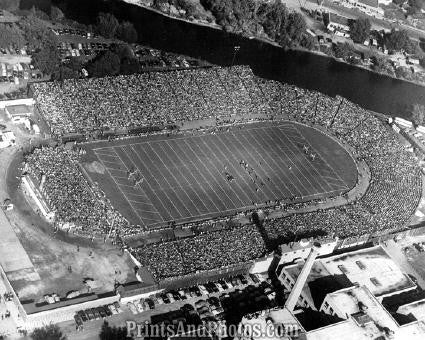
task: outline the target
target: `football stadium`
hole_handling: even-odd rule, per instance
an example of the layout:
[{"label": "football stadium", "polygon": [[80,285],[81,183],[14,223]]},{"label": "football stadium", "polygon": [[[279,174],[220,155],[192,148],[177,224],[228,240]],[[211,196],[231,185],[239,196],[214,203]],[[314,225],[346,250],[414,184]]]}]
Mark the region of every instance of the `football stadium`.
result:
[{"label": "football stadium", "polygon": [[[42,119],[50,136],[59,142],[57,146],[37,147],[24,157],[25,179],[39,201],[39,209],[55,226],[87,238],[112,238],[121,247],[128,250],[138,265],[146,269],[158,283],[240,269],[271,252],[277,243],[293,241],[294,237],[333,235],[341,238],[367,239],[405,229],[420,200],[422,189],[420,168],[412,153],[406,150],[396,133],[385,120],[340,97],[335,97],[256,77],[248,66],[237,66],[229,68],[215,67],[162,72],[153,72],[123,76],[31,84],[31,91],[36,103],[36,112]],[[167,233],[167,237],[152,238],[160,232]]]}]

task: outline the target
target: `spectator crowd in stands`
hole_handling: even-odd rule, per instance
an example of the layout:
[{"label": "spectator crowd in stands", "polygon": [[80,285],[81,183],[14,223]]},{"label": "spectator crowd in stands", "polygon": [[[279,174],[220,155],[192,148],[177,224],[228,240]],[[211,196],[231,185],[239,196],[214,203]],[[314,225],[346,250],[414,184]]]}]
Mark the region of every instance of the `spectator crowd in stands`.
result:
[{"label": "spectator crowd in stands", "polygon": [[34,83],[31,88],[39,111],[50,127],[53,134],[59,136],[75,133],[85,134],[96,131],[152,126],[160,126],[187,121],[226,116],[230,113],[241,114],[264,110],[258,88],[255,84],[251,69],[244,67],[235,67],[230,69],[213,68],[166,72],[156,72],[114,77],[94,78],[83,80],[73,79],[57,82]]},{"label": "spectator crowd in stands", "polygon": [[[310,125],[320,126],[344,143],[350,145],[357,160],[366,162],[371,172],[371,180],[365,195],[355,202],[341,207],[306,213],[295,213],[285,217],[264,222],[265,237],[270,240],[289,241],[294,234],[334,234],[340,238],[400,230],[405,227],[418,204],[422,189],[420,170],[414,156],[404,148],[393,130],[372,114],[340,97],[332,98],[322,94],[273,81],[256,78],[247,67],[234,67],[228,69],[216,68],[133,75],[84,80],[68,80],[63,83],[41,83],[33,85],[34,96],[42,113],[48,122],[54,134],[61,135],[73,132],[85,133],[98,129],[126,128],[144,125],[162,125],[212,117],[223,119],[233,114],[266,113],[276,119],[290,119]],[[118,234],[128,236],[128,230],[138,231],[112,209],[104,195],[91,192],[78,167],[78,154],[58,148],[43,148],[26,157],[28,172],[36,178],[47,175],[46,190],[48,201],[60,221],[74,223],[86,234],[105,233],[108,228],[108,215],[116,214],[118,223],[114,226]],[[142,264],[150,268],[156,279],[162,279],[247,261],[265,254],[264,240],[254,225],[223,230],[132,249],[133,253]]]},{"label": "spectator crowd in stands", "polygon": [[99,191],[91,188],[85,179],[78,165],[79,155],[76,151],[66,150],[61,147],[44,147],[36,149],[25,157],[25,172],[28,173],[34,183],[37,184],[41,183],[43,175],[46,178],[43,189],[43,194],[44,198],[51,210],[55,212],[55,220],[59,227],[70,229],[81,235],[91,237],[96,234],[108,234],[113,231],[121,229],[128,224],[119,212],[114,210],[109,203],[106,197]]},{"label": "spectator crowd in stands", "polygon": [[265,254],[266,250],[264,242],[257,228],[253,224],[241,227],[216,231],[203,233],[199,235],[174,241],[152,244],[148,246],[132,249],[132,253],[140,262],[144,266],[148,267],[156,279],[163,279],[171,277],[180,276],[201,271],[206,271],[215,268],[219,268],[242,263],[258,258]]}]

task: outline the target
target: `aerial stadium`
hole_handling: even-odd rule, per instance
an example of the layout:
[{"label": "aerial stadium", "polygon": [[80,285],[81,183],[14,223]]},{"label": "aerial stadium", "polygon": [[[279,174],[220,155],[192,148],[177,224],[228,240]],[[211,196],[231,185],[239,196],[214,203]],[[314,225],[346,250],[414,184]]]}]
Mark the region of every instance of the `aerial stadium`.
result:
[{"label": "aerial stadium", "polygon": [[[271,252],[270,243],[288,241],[295,235],[333,235],[341,238],[387,234],[405,228],[419,201],[421,194],[421,174],[413,155],[407,151],[389,125],[380,118],[340,97],[334,98],[274,81],[257,78],[248,67],[236,66],[231,68],[211,68],[166,72],[153,72],[129,76],[33,84],[32,89],[38,112],[45,122],[51,135],[65,144],[74,143],[70,148],[42,147],[27,155],[25,161],[26,176],[57,226],[87,237],[114,237],[128,247],[141,266],[147,267],[157,281],[248,262]],[[142,241],[158,230],[175,231],[171,238],[147,244]],[[264,220],[254,225],[248,214],[261,211]]]},{"label": "aerial stadium", "polygon": [[[230,68],[212,67],[136,74],[123,76],[33,83],[29,89],[34,101],[34,114],[44,134],[38,143],[30,143],[21,157],[9,166],[9,177],[16,182],[17,197],[26,196],[25,208],[17,206],[16,212],[32,220],[16,242],[21,244],[20,266],[14,264],[3,270],[22,314],[35,325],[57,319],[70,320],[76,311],[98,303],[110,303],[120,298],[152,293],[164,289],[173,289],[247,272],[256,264],[271,260],[278,245],[303,238],[337,237],[339,245],[365,243],[377,237],[385,238],[407,229],[422,195],[421,171],[417,161],[385,119],[340,97],[332,97],[279,82],[256,77],[248,66],[235,66]],[[57,292],[55,303],[44,301],[46,292]],[[36,231],[38,225],[43,226],[42,234]],[[65,313],[55,313],[62,306]]]}]

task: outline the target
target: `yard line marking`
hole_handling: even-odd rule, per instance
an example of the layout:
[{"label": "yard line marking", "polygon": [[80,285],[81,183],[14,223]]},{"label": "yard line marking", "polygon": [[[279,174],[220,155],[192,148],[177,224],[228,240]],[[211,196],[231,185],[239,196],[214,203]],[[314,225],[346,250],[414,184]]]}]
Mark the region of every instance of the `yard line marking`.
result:
[{"label": "yard line marking", "polygon": [[[196,210],[198,214],[202,213],[198,208],[197,204],[193,201],[191,196],[186,192],[185,187],[181,185],[181,184],[177,178],[172,171],[170,171],[167,166],[167,171],[174,177],[176,181],[180,186],[181,190],[189,199],[192,203]],[[175,169],[182,175],[182,177],[190,187],[191,185],[175,164],[173,160],[167,155],[167,152],[164,152],[164,150],[161,145],[163,142],[157,144],[159,148],[163,151],[165,157],[173,164]],[[207,208],[199,197],[195,192],[196,195],[200,201],[201,204],[208,210]],[[161,157],[158,156],[163,164],[166,168],[166,166],[164,162]],[[158,155],[154,149],[151,144],[149,144],[152,149]],[[184,202],[182,202],[183,204],[184,206]]]},{"label": "yard line marking", "polygon": [[[251,185],[248,180],[245,179],[244,175],[240,173],[240,169],[236,168],[237,167],[233,164],[231,159],[227,156],[228,155],[221,150],[224,148],[220,148],[215,142],[216,140],[224,145],[224,143],[219,139],[215,138],[215,139],[211,138],[214,142],[212,143],[217,150],[217,152],[221,154],[228,161],[228,165],[233,169],[235,175],[239,177],[246,186],[246,187],[245,191],[241,184],[236,181],[236,184],[240,187],[244,194],[244,195],[248,197],[249,201],[253,202],[252,201],[256,200],[258,201],[258,197],[255,191],[256,190],[251,189]],[[205,143],[205,140],[202,140],[206,146],[212,150],[209,144]],[[253,196],[252,199],[247,193],[247,191],[254,195]],[[225,146],[226,150],[231,154],[230,150]],[[234,162],[238,163],[238,162],[235,158]],[[260,203],[261,202],[256,202],[256,203]]]},{"label": "yard line marking", "polygon": [[[264,166],[267,166],[271,172],[275,174],[276,176],[275,180],[276,179],[280,184],[279,186],[272,182],[271,183],[270,187],[276,188],[278,192],[278,197],[276,198],[280,199],[288,197],[292,195],[293,195],[292,191],[281,178],[282,178],[282,175],[273,168],[270,165],[268,159],[264,158],[264,157],[259,150],[263,148],[259,145],[258,146],[258,142],[256,139],[257,145],[253,145],[252,141],[248,140],[245,134],[240,134],[240,137],[244,138],[249,145],[251,145],[252,152],[254,152],[258,157],[260,159],[264,162]],[[281,190],[283,190],[284,187],[288,192],[288,194]],[[240,144],[243,145],[245,144],[240,141]],[[263,172],[267,175],[265,171]]]},{"label": "yard line marking", "polygon": [[[268,147],[265,151],[265,152],[270,155],[270,156],[276,164],[280,164],[279,163],[283,166],[287,166],[280,157],[274,157],[273,154],[279,154],[276,150],[276,146],[272,143],[265,139],[263,135],[261,133],[256,135],[258,138],[263,140],[263,146],[264,144]],[[290,181],[295,184],[296,180],[302,187],[297,186],[301,189],[301,187],[306,191],[306,194],[301,195],[304,196],[310,192],[310,191],[312,191],[305,187],[299,178],[299,177],[292,173],[294,181]],[[279,148],[279,151],[283,151],[283,153],[286,157],[286,159],[291,165],[289,166],[294,166],[297,171],[300,172],[297,166],[293,162],[291,158],[282,150],[284,149]]]},{"label": "yard line marking", "polygon": [[[242,150],[243,148],[245,152],[247,157],[249,158],[249,162],[250,166],[254,168],[255,172],[258,173],[263,176],[262,181],[265,185],[265,187],[269,190],[272,195],[273,200],[280,198],[285,195],[281,192],[278,186],[274,185],[267,185],[267,179],[269,175],[265,170],[264,166],[257,167],[255,163],[256,159],[251,155],[251,153],[240,140],[238,136],[234,133],[232,133],[234,139],[239,145]],[[250,149],[254,149],[253,145]],[[255,164],[255,169],[254,167]]]},{"label": "yard line marking", "polygon": [[[252,134],[248,132],[252,139],[256,140],[256,148],[260,149],[265,156],[267,156],[267,160],[268,160],[275,165],[275,167],[271,167],[268,161],[267,162],[260,153],[256,151],[261,157],[269,167],[277,176],[277,177],[283,184],[288,190],[290,196],[302,196],[302,193],[292,180],[287,175],[285,171],[280,172],[275,169],[279,169],[283,166],[277,163],[273,156],[268,153],[263,145],[264,143],[260,141]],[[247,136],[243,135],[241,136],[249,142]],[[281,180],[283,176],[286,180],[286,182]],[[288,183],[289,187],[285,184]],[[286,167],[287,169],[287,164]],[[282,197],[285,198],[287,197]]]},{"label": "yard line marking", "polygon": [[[168,142],[169,141],[165,141],[165,145],[167,145],[176,156],[176,157],[182,165],[187,171],[188,175],[189,175],[195,180],[197,187],[199,187],[202,192],[204,193],[208,200],[210,200],[212,204],[213,204],[217,211],[221,210],[215,205],[214,201],[212,201],[206,193],[204,189],[202,184],[198,182],[198,180],[187,167],[187,165],[183,162],[181,160],[178,153],[176,152]],[[204,200],[201,199],[198,194],[194,191],[197,196],[204,207],[209,211],[208,207],[205,205]],[[183,177],[185,177],[183,173],[182,173],[179,168],[179,171]],[[187,179],[185,180],[189,183]]]},{"label": "yard line marking", "polygon": [[[235,204],[231,197],[227,195],[227,193],[220,180],[220,179],[223,180],[222,175],[218,169],[215,163],[209,158],[207,158],[207,160],[214,168],[218,176],[217,177],[212,174],[209,168],[205,166],[205,165],[199,157],[198,155],[187,141],[186,139],[184,142],[193,154],[194,154],[201,166],[205,168],[210,175],[211,177],[216,183],[222,192],[224,192],[228,198],[232,205],[233,204],[235,208],[239,206],[244,203],[243,202],[239,197],[236,191],[228,184],[227,185],[227,186],[234,194],[236,198],[240,201],[240,204],[239,204]],[[202,150],[196,142],[193,147],[197,146],[198,150],[202,151]]]},{"label": "yard line marking", "polygon": [[[128,200],[126,196],[122,191],[119,185],[118,184],[109,172],[109,170],[107,170],[110,176],[118,188],[118,189],[122,194],[124,197],[126,201],[127,199],[128,204],[133,208],[134,211],[134,208],[130,202]],[[145,226],[145,225],[139,214],[135,211],[142,225]],[[101,162],[103,162],[102,159]]]},{"label": "yard line marking", "polygon": [[[307,171],[311,176],[312,172],[311,169],[315,173],[321,178],[321,174],[316,171],[315,167],[306,156],[303,152],[303,157],[304,161],[300,163],[300,167],[301,167]],[[272,130],[271,133],[273,133],[284,145],[288,145],[285,141],[285,140],[289,142],[296,150],[298,148],[297,147],[284,133],[281,137],[281,135]],[[320,187],[322,192],[326,191],[333,188],[326,188],[322,186],[320,182],[316,180],[317,181],[313,181]],[[303,174],[303,172],[301,172],[303,177],[313,186],[313,183],[311,183],[310,179]],[[288,151],[296,157],[296,155],[291,148],[288,148]],[[306,160],[309,165],[310,166],[305,167],[305,162]],[[265,132],[272,138],[274,137],[267,132],[269,131]],[[312,179],[316,177],[314,176],[313,175]],[[308,144],[307,142],[306,140],[306,144]],[[327,184],[326,181],[325,184]]]},{"label": "yard line marking", "polygon": [[[223,136],[220,139],[220,140],[224,146],[225,145],[227,149],[235,160],[236,164],[238,164],[240,159],[238,160],[235,156],[235,152],[232,150],[231,150],[229,145],[232,143],[224,143],[223,140],[227,136]],[[263,197],[260,196],[262,202],[264,202],[267,200],[268,196],[264,191],[262,186],[259,186],[253,183],[254,186],[260,190],[263,195]],[[245,176],[251,178],[253,178],[251,176],[247,175],[245,168],[242,172],[243,172],[243,176]],[[238,149],[236,152],[238,152],[239,156],[240,157],[244,157],[243,156]],[[241,167],[240,166],[238,170],[240,171]],[[255,192],[259,195],[257,191]]]},{"label": "yard line marking", "polygon": [[[348,187],[344,181],[340,178],[338,174],[328,162],[327,163],[326,157],[323,157],[323,155],[315,150],[311,144],[305,138],[305,141],[316,153],[320,158],[323,163],[324,163],[326,167],[324,168],[323,169],[324,172],[328,172],[333,174],[334,175],[332,178],[346,186],[347,190],[348,188]],[[294,129],[301,135],[303,134],[294,126]],[[322,174],[319,175],[323,178],[326,177]],[[294,143],[291,141],[290,141],[290,142]]]},{"label": "yard line marking", "polygon": [[[183,142],[190,150],[198,161],[200,166],[204,168],[211,178],[211,182],[206,176],[202,170],[201,172],[201,168],[196,165],[193,160],[184,153],[182,147],[179,143],[175,143],[175,147],[181,151],[181,155],[186,158],[187,161],[191,163],[195,170],[206,182],[210,188],[212,192],[221,203],[222,199],[215,190],[220,190],[220,192],[224,194],[230,202],[234,205],[233,201],[231,199],[221,185],[218,178],[215,177],[205,165],[199,159],[197,155],[187,142],[185,139]],[[218,209],[219,212],[223,210],[217,206],[216,206],[214,198],[210,195],[204,190],[206,195],[213,203]],[[214,189],[214,182],[218,189]]]},{"label": "yard line marking", "polygon": [[[144,154],[149,160],[152,166],[156,168],[157,172],[157,174],[160,174],[168,185],[167,188],[161,188],[161,192],[165,195],[180,217],[184,217],[181,212],[176,206],[174,203],[174,199],[170,198],[168,194],[167,195],[167,190],[169,190],[175,194],[174,190],[173,189],[168,181],[161,172],[158,167],[153,161],[146,151],[141,147],[137,149]],[[132,146],[131,148],[136,155],[142,163],[142,159],[140,157],[139,153],[134,150]],[[152,177],[156,178],[149,169],[147,170],[151,173]]]},{"label": "yard line marking", "polygon": [[[211,155],[217,162],[214,162],[214,166],[218,161],[218,163],[220,163],[222,167],[221,172],[216,168],[221,176],[223,176],[224,164],[218,154],[220,151],[218,149],[215,151],[208,145],[204,139],[201,139],[199,144],[203,143],[205,146],[207,150],[208,148],[211,154]],[[252,203],[253,199],[249,197],[239,182],[235,180],[235,186],[238,186],[242,194],[247,197],[247,202]],[[244,201],[242,201],[237,193],[235,192],[238,199],[244,204]],[[245,182],[242,177],[242,181],[243,183],[244,181],[246,186],[246,182]],[[221,152],[221,156],[223,156],[223,153]],[[227,185],[231,186],[230,183]],[[234,172],[237,174],[237,171]],[[241,178],[239,175],[238,178],[239,176],[241,180]],[[217,146],[214,147],[217,148]]]},{"label": "yard line marking", "polygon": [[[190,198],[183,189],[181,185],[176,178],[169,170],[168,168],[156,151],[151,145],[151,143],[146,144],[153,152],[163,165],[164,167],[164,171],[160,171],[162,170],[157,166],[158,171],[159,171],[169,185],[168,188],[171,188],[171,190],[174,194],[182,206],[184,211],[185,209],[187,213],[185,217],[188,213],[190,217],[191,216],[193,215],[190,210],[186,206],[185,202],[181,199],[177,193],[178,192],[183,192],[189,199],[195,207],[195,209],[199,214],[200,212],[199,211],[191,200]],[[169,173],[174,180],[177,185],[179,189],[178,191],[175,191],[170,184],[169,180],[170,178],[169,176],[165,176],[165,171]],[[153,156],[151,157],[151,155],[146,152],[149,158],[153,161]],[[175,203],[178,204],[178,202]]]},{"label": "yard line marking", "polygon": [[[134,164],[132,159],[128,155],[125,147],[119,147],[121,150],[128,158],[132,164],[134,166],[140,171],[136,164]],[[115,154],[117,154],[121,161],[126,168],[128,172],[129,170],[127,166],[123,160],[121,158],[118,153]],[[164,220],[161,214],[158,213],[162,220],[164,221]],[[162,201],[157,197],[158,199],[161,203],[162,205]],[[167,210],[164,205],[165,212]],[[153,192],[156,196],[156,193],[154,191]],[[115,149],[113,150],[116,152]],[[146,184],[149,185],[149,183]],[[133,206],[132,208],[134,209]],[[171,214],[170,216],[172,217]]]},{"label": "yard line marking", "polygon": [[[340,177],[338,173],[333,170],[333,169],[326,160],[326,158],[324,158],[322,157],[322,158],[329,168],[343,184],[345,184],[347,190],[349,187],[345,181]],[[314,151],[321,156],[322,156],[321,153],[316,150],[313,146],[311,146]],[[342,147],[345,151],[345,148],[338,142],[337,141],[338,146]],[[296,125],[294,125],[294,128],[299,132]],[[350,154],[348,152],[348,156],[349,154],[350,158],[352,158]],[[328,138],[332,138],[331,137],[324,135]]]}]

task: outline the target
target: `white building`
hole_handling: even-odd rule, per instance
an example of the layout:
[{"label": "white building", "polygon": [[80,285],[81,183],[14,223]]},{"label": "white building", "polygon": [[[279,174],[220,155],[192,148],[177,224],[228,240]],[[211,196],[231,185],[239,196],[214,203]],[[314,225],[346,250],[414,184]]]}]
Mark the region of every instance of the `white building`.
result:
[{"label": "white building", "polygon": [[[304,286],[301,292],[298,303],[302,306],[307,306],[314,310],[319,310],[325,295],[332,292],[345,288],[351,287],[357,284],[365,286],[381,301],[385,297],[407,291],[413,290],[417,287],[411,279],[399,269],[397,265],[385,251],[381,246],[374,247],[324,258],[317,258],[314,263]],[[299,276],[304,265],[304,261],[297,261],[299,262],[288,264],[282,264],[277,267],[276,273],[283,286],[288,290],[292,290],[296,281]]]},{"label": "white building", "polygon": [[28,121],[28,117],[32,116],[32,112],[29,106],[25,105],[21,104],[23,105],[10,105],[5,107],[5,111],[9,119],[11,119],[13,123],[19,124]]},{"label": "white building", "polygon": [[0,131],[0,148],[4,148],[15,145],[15,141],[16,139],[14,133],[11,131]]}]

